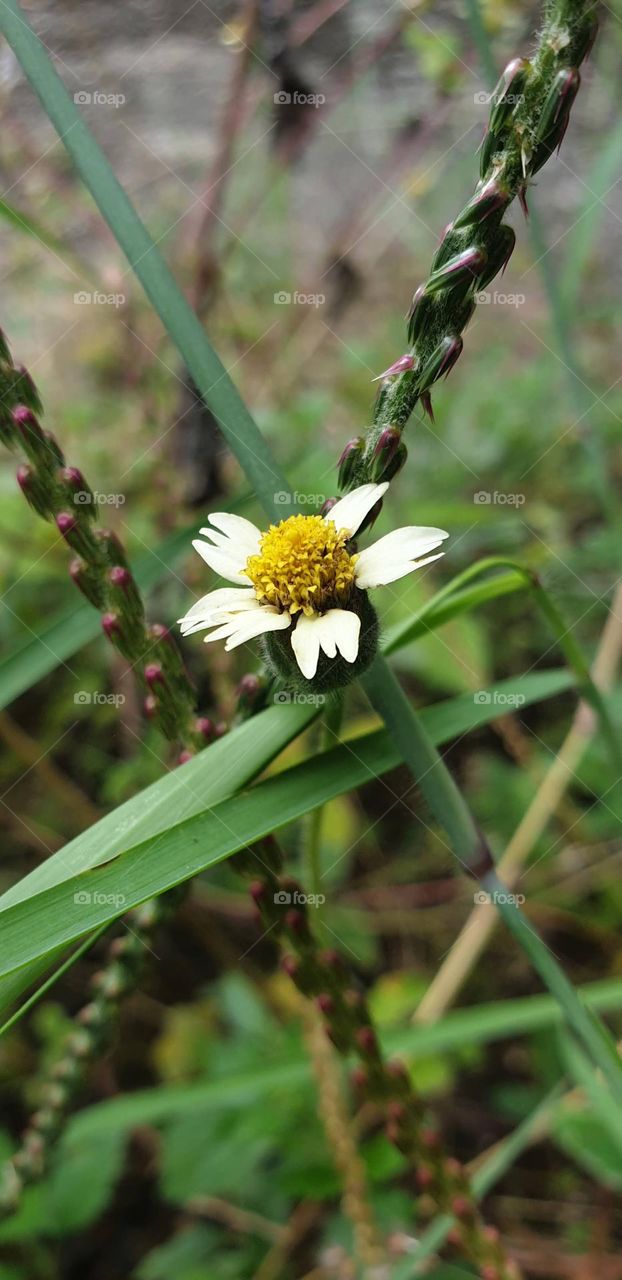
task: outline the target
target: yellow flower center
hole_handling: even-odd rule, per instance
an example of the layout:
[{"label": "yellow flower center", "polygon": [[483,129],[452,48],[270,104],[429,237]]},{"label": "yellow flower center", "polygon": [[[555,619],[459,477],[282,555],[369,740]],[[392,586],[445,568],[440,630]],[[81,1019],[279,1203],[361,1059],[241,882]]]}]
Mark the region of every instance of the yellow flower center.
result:
[{"label": "yellow flower center", "polygon": [[254,587],[258,600],[294,614],[301,611],[308,615],[321,612],[331,607],[338,607],[346,602],[354,585],[354,569],[356,556],[351,556],[344,547],[349,535],[320,516],[295,515],[270,528],[262,535],[259,554],[249,557],[245,570]]}]

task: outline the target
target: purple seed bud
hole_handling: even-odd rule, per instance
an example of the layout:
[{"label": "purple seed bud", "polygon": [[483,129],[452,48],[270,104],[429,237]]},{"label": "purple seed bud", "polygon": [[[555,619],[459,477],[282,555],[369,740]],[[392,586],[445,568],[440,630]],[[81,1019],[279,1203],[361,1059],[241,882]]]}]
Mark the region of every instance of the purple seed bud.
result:
[{"label": "purple seed bud", "polygon": [[115,613],[110,611],[105,613],[102,617],[101,622],[102,628],[107,637],[111,639],[119,633],[119,624],[118,615]]},{"label": "purple seed bud", "polygon": [[369,1026],[358,1028],[356,1035],[356,1041],[362,1052],[371,1054],[377,1052],[377,1042],[374,1030]]},{"label": "purple seed bud", "polygon": [[170,630],[162,624],[157,623],[151,625],[149,632],[152,638],[154,639],[166,641],[172,643],[173,639]]},{"label": "purple seed bud", "polygon": [[283,971],[292,979],[294,979],[300,968],[299,960],[294,956],[290,954],[286,954],[282,959],[281,964]]},{"label": "purple seed bud", "polygon": [[32,488],[33,473],[30,466],[24,464],[19,466],[16,475],[17,481],[22,491],[25,495],[29,494]]},{"label": "purple seed bud", "polygon": [[159,663],[150,663],[145,666],[144,673],[145,679],[148,685],[152,687],[158,684],[164,683],[164,674],[162,668]]},{"label": "purple seed bud", "polygon": [[357,437],[349,440],[342,452],[338,461],[338,483],[340,489],[347,489],[353,480],[357,462],[360,457],[363,442],[361,437]]},{"label": "purple seed bud", "polygon": [[143,705],[144,712],[147,718],[151,719],[156,715],[158,708],[157,700],[153,694],[149,694],[145,699]]},{"label": "purple seed bud", "polygon": [[77,525],[76,519],[71,513],[63,512],[56,516],[56,524],[61,534],[66,537],[74,531]]},{"label": "purple seed bud", "polygon": [[82,473],[78,468],[72,466],[61,468],[61,477],[67,484],[76,486],[77,487],[84,487],[85,482]]},{"label": "purple seed bud", "polygon": [[208,717],[198,717],[195,721],[194,730],[209,743],[213,740],[214,734],[214,728],[213,723]]},{"label": "purple seed bud", "polygon": [[19,405],[13,410],[12,417],[17,427],[24,436],[35,435],[41,440],[43,437],[43,433],[39,423],[33,412],[24,405]]},{"label": "purple seed bud", "polygon": [[328,515],[339,499],[335,497],[331,497],[326,500],[320,509],[320,515],[324,516]]},{"label": "purple seed bud", "polygon": [[187,762],[193,758],[193,754],[190,750],[186,749],[179,754],[177,761],[178,765],[182,765]]},{"label": "purple seed bud", "polygon": [[110,569],[108,576],[111,585],[125,589],[129,586],[132,581],[132,575],[128,569],[121,565],[117,565]]},{"label": "purple seed bud", "polygon": [[335,1004],[333,997],[328,993],[321,993],[317,998],[316,1003],[318,1008],[322,1014],[327,1015],[331,1014],[334,1010]]},{"label": "purple seed bud", "polygon": [[264,881],[253,881],[249,888],[250,895],[258,906],[259,905],[266,899],[267,887]]}]

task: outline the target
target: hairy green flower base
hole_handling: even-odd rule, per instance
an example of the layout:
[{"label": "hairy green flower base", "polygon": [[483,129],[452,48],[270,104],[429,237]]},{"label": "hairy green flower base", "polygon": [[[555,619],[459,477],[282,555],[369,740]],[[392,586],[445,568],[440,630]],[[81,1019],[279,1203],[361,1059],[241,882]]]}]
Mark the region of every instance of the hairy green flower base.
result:
[{"label": "hairy green flower base", "polygon": [[353,663],[345,661],[339,653],[335,658],[329,658],[321,651],[317,671],[313,680],[306,679],[299,669],[291,645],[291,630],[267,633],[262,639],[263,658],[270,674],[281,679],[288,691],[304,693],[309,695],[333,693],[351,683],[367,670],[377,653],[379,628],[377,616],[366,592],[355,590],[347,608],[361,618],[361,626],[358,656]]}]

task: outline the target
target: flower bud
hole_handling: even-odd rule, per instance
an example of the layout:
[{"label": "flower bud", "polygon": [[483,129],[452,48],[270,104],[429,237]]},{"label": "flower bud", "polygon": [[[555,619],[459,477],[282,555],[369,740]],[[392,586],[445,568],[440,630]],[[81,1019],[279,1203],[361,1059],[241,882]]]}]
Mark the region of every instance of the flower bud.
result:
[{"label": "flower bud", "polygon": [[353,481],[357,462],[360,459],[363,442],[361,436],[350,440],[346,445],[338,461],[338,485],[341,490],[346,490]]},{"label": "flower bud", "polygon": [[69,573],[72,580],[88,601],[98,609],[104,608],[105,600],[105,594],[100,575],[91,565],[80,557],[75,557],[69,565]]},{"label": "flower bud", "polygon": [[31,508],[39,515],[45,518],[50,518],[53,514],[53,508],[48,488],[42,480],[36,468],[24,464],[19,467],[16,473],[17,482]]},{"label": "flower bud", "polygon": [[440,378],[447,375],[461,354],[463,347],[463,341],[459,335],[448,335],[443,338],[438,346],[425,363],[419,374],[420,382],[420,391],[424,392]]},{"label": "flower bud", "polygon": [[260,710],[264,702],[267,688],[267,681],[255,673],[248,673],[243,676],[238,685],[236,691],[238,711],[245,716],[249,716]]},{"label": "flower bud", "polygon": [[81,526],[79,519],[73,512],[63,511],[56,516],[55,521],[58,529],[71,548],[89,562],[95,558],[95,545],[92,533],[88,527]]},{"label": "flower bud", "polygon": [[401,443],[401,433],[396,427],[387,427],[382,430],[374,448],[370,473],[371,481],[378,482],[390,479],[394,473],[387,474],[398,451]]},{"label": "flower bud", "polygon": [[37,462],[45,453],[45,441],[42,429],[35,415],[30,408],[22,404],[18,404],[12,414],[14,424],[28,458]]},{"label": "flower bud", "polygon": [[426,290],[428,294],[447,290],[464,285],[471,285],[476,281],[485,267],[487,259],[487,252],[481,247],[470,247],[450,259],[444,265],[433,272],[427,281]]},{"label": "flower bud", "polygon": [[478,280],[477,285],[478,290],[484,289],[497,274],[504,271],[516,244],[516,236],[514,230],[509,226],[502,224],[495,233],[494,241],[488,250],[488,259],[486,268]]},{"label": "flower bud", "polygon": [[533,175],[544,165],[554,150],[561,145],[568,123],[571,107],[580,85],[580,72],[575,68],[566,68],[558,71],[543,107],[533,135],[533,148],[529,163],[529,172]]},{"label": "flower bud", "polygon": [[119,565],[127,567],[127,558],[125,550],[116,533],[108,529],[96,529],[93,535],[99,546],[100,553],[110,566],[114,566]]},{"label": "flower bud", "polygon": [[194,723],[194,729],[196,733],[205,743],[209,744],[214,740],[215,734],[215,730],[213,722],[208,717],[197,717]]},{"label": "flower bud", "polygon": [[157,685],[164,683],[164,674],[162,668],[159,663],[148,663],[144,669],[144,674],[147,684],[152,688]]},{"label": "flower bud", "polygon": [[488,129],[484,135],[480,148],[480,176],[483,180],[487,175],[492,161],[496,153],[503,148],[503,143],[499,135]]},{"label": "flower bud", "polygon": [[493,213],[505,209],[510,202],[511,197],[509,192],[496,177],[482,185],[458,216],[454,224],[456,228],[460,229],[480,224]]},{"label": "flower bud", "polygon": [[58,474],[58,481],[65,494],[66,499],[79,508],[79,515],[83,518],[94,520],[97,516],[93,493],[82,473],[78,468],[72,466],[62,468]]},{"label": "flower bud", "polygon": [[414,346],[430,320],[434,306],[434,298],[426,291],[426,285],[422,284],[418,288],[413,296],[412,303],[406,318],[408,323],[408,339]]},{"label": "flower bud", "polygon": [[520,58],[515,58],[505,68],[491,96],[492,104],[489,120],[489,128],[494,134],[499,134],[513,113],[520,100],[527,77],[531,69],[530,61]]}]

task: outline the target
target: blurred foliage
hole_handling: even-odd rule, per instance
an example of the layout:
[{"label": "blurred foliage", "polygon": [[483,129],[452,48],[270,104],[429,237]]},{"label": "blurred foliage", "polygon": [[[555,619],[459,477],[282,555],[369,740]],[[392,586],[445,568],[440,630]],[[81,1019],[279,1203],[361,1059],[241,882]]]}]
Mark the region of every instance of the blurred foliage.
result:
[{"label": "blurred foliage", "polygon": [[[27,1192],[19,1215],[0,1226],[0,1280],[165,1280],[249,1280],[302,1202],[310,1214],[274,1277],[304,1276],[319,1260],[325,1277],[350,1277],[351,1226],[340,1205],[340,1182],[318,1113],[296,1002],[285,979],[274,975],[275,948],[259,934],[240,881],[224,865],[200,881],[182,919],[157,946],[150,977],[125,1010],[115,1053],[95,1070],[84,1103],[93,1110],[120,1095],[127,1104],[125,1124],[83,1138],[69,1126],[45,1183]],[[223,264],[206,322],[212,339],[300,493],[330,496],[342,442],[369,420],[373,378],[405,349],[404,314],[443,226],[472,187],[483,109],[476,101],[481,85],[463,5],[449,3],[406,27],[398,62],[365,78],[332,112],[296,166],[280,168],[258,136],[271,128],[271,87],[260,65],[251,80],[261,99],[227,179],[226,212],[209,248]],[[386,631],[478,556],[505,553],[537,569],[588,655],[595,652],[620,567],[619,486],[622,471],[617,323],[620,129],[614,122],[622,27],[616,6],[609,12],[559,161],[546,168],[529,197],[545,217],[551,260],[577,346],[579,369],[569,376],[559,355],[545,284],[518,213],[518,246],[497,293],[477,309],[459,365],[435,398],[436,425],[417,417],[408,430],[409,463],[394,485],[390,523],[433,523],[451,530],[446,557],[413,580],[384,589],[379,602]],[[137,287],[37,116],[23,124],[7,88],[0,152],[11,204],[0,233],[9,263],[3,317],[17,357],[36,369],[49,423],[100,494],[122,494],[105,512],[137,558],[201,516],[186,504],[188,463],[177,431],[182,372]],[[327,806],[320,854],[329,898],[320,921],[328,945],[337,937],[369,991],[373,1012],[385,1030],[404,1028],[472,906],[472,885],[457,881],[448,855],[399,771]],[[94,818],[155,780],[173,761],[142,717],[130,677],[97,636],[13,701],[5,714],[37,745],[33,763],[7,750],[1,757],[4,888],[88,823],[39,768],[43,757],[77,785]],[[622,973],[619,933],[622,794],[601,741],[593,741],[522,880],[533,916],[575,983]],[[526,1275],[541,1238],[554,1239],[561,1258],[597,1247],[619,1254],[622,1218],[609,1193],[621,1186],[619,1147],[593,1101],[585,1109],[560,1109],[539,1148],[525,1152],[487,1200],[488,1217],[524,1245]],[[413,1079],[440,1116],[452,1150],[470,1160],[527,1115],[566,1068],[554,1034],[543,1032],[414,1058]],[[414,702],[423,704],[561,661],[544,623],[522,592],[448,624],[395,656]],[[568,728],[574,700],[566,694],[509,716],[452,744],[447,757],[499,854],[511,838]],[[22,502],[6,455],[0,467],[0,632],[4,653],[20,651],[49,621],[76,608],[64,545]],[[96,960],[87,955],[34,1014],[0,1042],[5,1154],[12,1147]],[[181,182],[125,132],[139,208],[189,292],[198,270],[188,191],[205,183],[205,156],[183,157]],[[369,1121],[359,1120],[372,1209],[395,1262],[414,1235],[413,1196],[397,1153]],[[205,713],[224,721],[232,714],[236,681],[257,662],[252,647],[227,655],[193,641],[184,649]],[[523,958],[500,930],[464,987],[464,1004],[509,1001],[539,989]],[[190,554],[161,563],[148,596],[153,616],[173,622],[205,584],[203,565]],[[483,10],[501,56],[521,51],[533,16],[531,5],[490,3]],[[160,1122],[142,1122],[144,1091],[187,1100]],[[75,307],[78,287],[125,293],[122,307]],[[224,458],[225,504],[244,493],[237,466]],[[321,306],[274,304],[275,293],[324,293]],[[371,719],[359,693],[348,702],[349,728],[368,728]],[[304,876],[301,830],[286,833],[291,866]],[[595,457],[609,477],[611,509],[605,517],[598,495]],[[122,705],[74,702],[78,690],[124,696]],[[193,1104],[193,1087],[214,1084],[214,1103]],[[333,62],[319,37],[308,66]],[[589,413],[577,407],[573,382],[589,388]],[[316,741],[309,735],[284,755],[289,764]],[[274,1077],[248,1102],[248,1080]],[[401,94],[399,75],[412,65],[416,82]],[[622,727],[620,691],[610,705]]]}]

